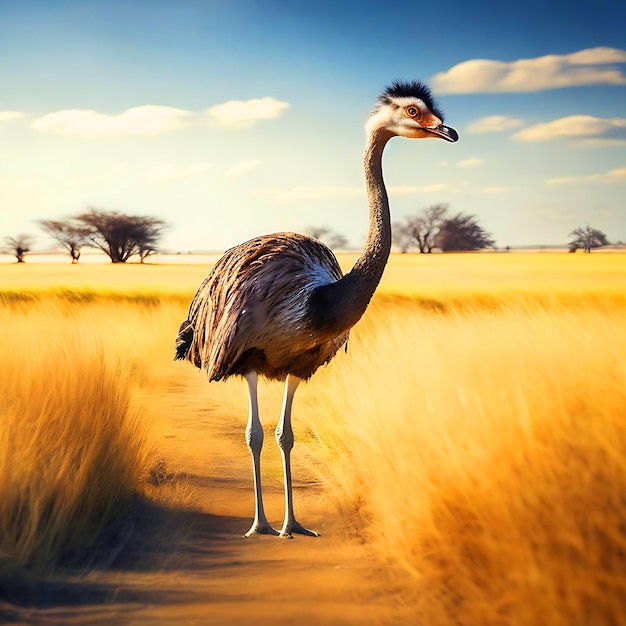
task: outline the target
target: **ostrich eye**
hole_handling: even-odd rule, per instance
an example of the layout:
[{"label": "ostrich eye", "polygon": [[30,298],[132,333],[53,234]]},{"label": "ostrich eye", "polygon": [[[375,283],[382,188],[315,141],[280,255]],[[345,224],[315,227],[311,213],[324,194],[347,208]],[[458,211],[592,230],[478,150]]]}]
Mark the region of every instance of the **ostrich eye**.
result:
[{"label": "ostrich eye", "polygon": [[418,109],[416,107],[412,106],[407,106],[405,110],[406,114],[411,117],[415,117],[417,115],[418,111]]}]

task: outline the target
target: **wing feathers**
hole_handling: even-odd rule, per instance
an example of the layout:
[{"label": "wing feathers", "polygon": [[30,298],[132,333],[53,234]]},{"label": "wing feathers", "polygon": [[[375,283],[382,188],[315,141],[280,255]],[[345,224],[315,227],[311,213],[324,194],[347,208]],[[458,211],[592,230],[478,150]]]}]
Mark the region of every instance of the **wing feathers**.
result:
[{"label": "wing feathers", "polygon": [[317,337],[308,312],[308,300],[311,292],[318,286],[339,280],[343,275],[332,252],[318,240],[293,233],[279,233],[253,239],[229,250],[222,256],[198,290],[192,302],[187,321],[181,325],[176,344],[176,358],[186,358],[199,367],[204,367],[210,380],[219,380],[234,374],[241,374],[252,368],[247,362],[253,358],[255,368],[268,377],[282,377],[298,366],[298,358],[308,362],[305,371],[312,370],[309,375],[332,356],[345,340],[332,342],[332,355],[323,349],[314,359],[310,353],[305,359],[304,353],[318,347],[325,341]]}]

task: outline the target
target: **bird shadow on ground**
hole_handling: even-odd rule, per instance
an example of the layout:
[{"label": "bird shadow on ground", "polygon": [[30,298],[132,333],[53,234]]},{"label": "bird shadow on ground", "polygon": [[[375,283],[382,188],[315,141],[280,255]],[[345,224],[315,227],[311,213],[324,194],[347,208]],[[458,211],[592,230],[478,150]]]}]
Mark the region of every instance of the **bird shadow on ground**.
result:
[{"label": "bird shadow on ground", "polygon": [[[147,502],[139,502],[126,518],[112,527],[105,529],[89,551],[64,556],[61,566],[51,571],[33,572],[16,571],[0,574],[0,623],[28,623],[28,616],[53,609],[86,607],[110,604],[178,604],[192,601],[196,594],[193,590],[163,588],[163,579],[155,580],[160,574],[180,571],[207,572],[233,560],[232,542],[243,535],[249,524],[249,519],[214,515],[190,510],[172,509]],[[149,580],[142,583],[142,575]]]}]

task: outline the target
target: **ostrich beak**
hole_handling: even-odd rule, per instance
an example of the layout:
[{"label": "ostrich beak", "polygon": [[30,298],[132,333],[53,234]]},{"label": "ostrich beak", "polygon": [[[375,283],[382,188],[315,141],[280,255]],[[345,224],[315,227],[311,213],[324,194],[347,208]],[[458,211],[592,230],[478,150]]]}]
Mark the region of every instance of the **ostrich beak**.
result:
[{"label": "ostrich beak", "polygon": [[456,142],[459,138],[457,131],[451,127],[441,124],[436,127],[432,128],[427,128],[423,129],[431,133],[435,136],[443,139],[450,142]]}]

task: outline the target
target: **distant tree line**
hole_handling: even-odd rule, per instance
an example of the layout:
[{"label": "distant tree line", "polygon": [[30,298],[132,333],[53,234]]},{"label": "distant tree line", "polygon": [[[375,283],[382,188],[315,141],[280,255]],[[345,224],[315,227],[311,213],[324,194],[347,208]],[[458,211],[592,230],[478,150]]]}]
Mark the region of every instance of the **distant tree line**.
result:
[{"label": "distant tree line", "polygon": [[[435,248],[445,252],[478,250],[493,247],[496,243],[480,224],[475,216],[462,213],[450,215],[448,204],[432,204],[416,214],[407,216],[401,221],[393,225],[394,244],[404,253],[414,249],[422,253],[431,253]],[[569,235],[569,252],[581,249],[588,253],[593,249],[611,244],[605,233],[588,225],[573,230]]]},{"label": "distant tree line", "polygon": [[495,243],[491,236],[479,223],[475,216],[466,214],[460,212],[455,215],[450,215],[448,204],[434,204],[413,215],[408,216],[402,221],[393,225],[394,242],[400,249],[404,253],[414,249],[422,253],[430,253],[436,248],[444,252],[478,250],[493,247]]},{"label": "distant tree line", "polygon": [[[91,208],[87,211],[61,220],[38,220],[38,224],[43,231],[67,250],[71,257],[73,263],[78,263],[83,246],[101,250],[109,257],[112,263],[124,263],[133,256],[138,256],[141,264],[152,254],[158,251],[158,246],[166,225],[165,221],[155,217],[140,215],[129,215],[114,211],[107,211]],[[31,249],[33,237],[24,233],[15,237],[5,237],[5,248],[16,256],[18,263],[24,262],[24,257]]]},{"label": "distant tree line", "polygon": [[[114,211],[107,211],[91,208],[85,212],[59,220],[37,220],[38,224],[43,231],[67,250],[73,263],[78,263],[82,247],[98,248],[109,257],[112,263],[124,263],[133,256],[137,256],[142,264],[151,254],[155,254],[167,224],[163,219],[142,215],[129,215]],[[445,252],[478,250],[493,247],[495,242],[480,224],[475,216],[462,213],[450,215],[448,204],[432,204],[414,215],[407,216],[400,222],[393,224],[394,243],[404,253],[414,249],[422,253],[431,253],[435,248]],[[588,253],[593,249],[610,244],[604,232],[587,226],[574,229],[570,234],[569,252],[581,249]],[[5,237],[4,251],[13,254],[19,263],[23,263],[33,244],[33,237],[28,234],[21,234],[14,237]],[[308,227],[305,231],[309,236],[322,240],[332,249],[345,249],[349,245],[346,237],[326,227]]]}]

